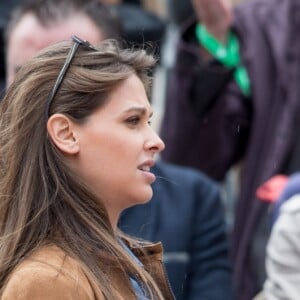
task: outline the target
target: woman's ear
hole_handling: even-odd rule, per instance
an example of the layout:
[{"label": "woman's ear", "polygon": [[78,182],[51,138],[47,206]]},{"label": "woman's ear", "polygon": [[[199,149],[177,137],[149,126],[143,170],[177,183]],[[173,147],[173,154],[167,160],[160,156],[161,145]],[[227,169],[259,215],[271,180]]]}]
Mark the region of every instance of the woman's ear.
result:
[{"label": "woman's ear", "polygon": [[52,114],[48,120],[47,125],[47,130],[50,137],[55,144],[60,150],[66,154],[73,155],[79,153],[79,144],[76,138],[75,130],[75,124],[66,116],[62,114]]}]

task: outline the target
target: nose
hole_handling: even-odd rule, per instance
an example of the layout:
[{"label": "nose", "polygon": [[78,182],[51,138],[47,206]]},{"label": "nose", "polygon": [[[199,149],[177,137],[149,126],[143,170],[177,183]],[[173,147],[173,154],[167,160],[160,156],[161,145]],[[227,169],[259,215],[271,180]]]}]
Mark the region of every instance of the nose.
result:
[{"label": "nose", "polygon": [[151,151],[155,153],[158,153],[164,150],[165,146],[164,142],[162,140],[155,131],[151,128],[150,129],[151,133],[147,140],[146,140],[144,145],[146,150]]}]

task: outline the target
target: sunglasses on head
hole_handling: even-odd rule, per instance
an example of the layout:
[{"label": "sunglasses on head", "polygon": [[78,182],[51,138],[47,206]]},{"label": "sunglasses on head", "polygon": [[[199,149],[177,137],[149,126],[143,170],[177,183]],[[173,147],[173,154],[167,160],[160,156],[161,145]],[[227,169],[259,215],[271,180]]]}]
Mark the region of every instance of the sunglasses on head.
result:
[{"label": "sunglasses on head", "polygon": [[88,41],[80,39],[80,38],[74,35],[73,34],[72,39],[74,43],[71,48],[67,56],[64,64],[57,78],[53,88],[51,92],[48,97],[46,104],[46,117],[49,118],[50,114],[50,108],[52,103],[66,73],[76,53],[76,52],[80,45],[84,46],[94,51],[98,51],[95,47],[88,42]]}]

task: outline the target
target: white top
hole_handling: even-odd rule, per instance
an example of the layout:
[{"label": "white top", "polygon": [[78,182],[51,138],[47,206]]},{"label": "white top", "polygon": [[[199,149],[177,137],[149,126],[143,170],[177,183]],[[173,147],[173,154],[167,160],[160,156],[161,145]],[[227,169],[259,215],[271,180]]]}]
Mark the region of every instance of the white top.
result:
[{"label": "white top", "polygon": [[266,300],[300,300],[300,194],[291,198],[284,203],[281,208],[279,217],[274,225],[268,244],[267,249],[266,267],[267,271],[267,279],[264,285],[264,295]]}]

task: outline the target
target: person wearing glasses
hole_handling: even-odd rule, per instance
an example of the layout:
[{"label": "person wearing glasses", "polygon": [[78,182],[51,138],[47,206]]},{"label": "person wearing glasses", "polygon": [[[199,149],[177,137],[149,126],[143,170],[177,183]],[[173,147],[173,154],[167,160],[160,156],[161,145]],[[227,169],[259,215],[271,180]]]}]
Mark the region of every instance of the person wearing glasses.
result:
[{"label": "person wearing glasses", "polygon": [[[201,173],[191,169],[168,164],[158,160],[151,170],[156,175],[157,179],[152,186],[153,190],[153,197],[150,201],[142,205],[133,206],[125,210],[120,217],[118,227],[128,234],[150,241],[161,241],[164,249],[163,258],[171,287],[177,300],[196,300],[200,299],[215,300],[231,300],[231,270],[228,255],[228,242],[223,209],[218,186]],[[8,73],[10,73],[8,85],[16,75],[17,70],[32,56],[47,45],[62,39],[68,39],[70,35],[75,34],[95,43],[102,38],[108,38],[123,35],[118,31],[118,19],[111,15],[103,6],[95,5],[95,1],[85,0],[83,6],[78,6],[78,0],[50,0],[46,1],[32,0],[15,9],[6,32],[7,45],[6,49]],[[154,110],[153,123],[156,114]]]},{"label": "person wearing glasses", "polygon": [[155,175],[149,170],[155,163],[154,156],[164,149],[164,144],[151,127],[152,109],[148,100],[149,80],[148,73],[155,63],[154,58],[143,50],[123,50],[112,40],[103,42],[95,47],[75,36],[72,40],[54,44],[21,67],[0,105],[0,153],[1,173],[0,184],[1,206],[1,222],[0,275],[1,299],[31,299],[127,299],[174,299],[166,278],[162,264],[162,245],[135,241],[118,230],[117,224],[120,213],[127,207],[147,202],[152,196],[151,184],[155,181]]}]

